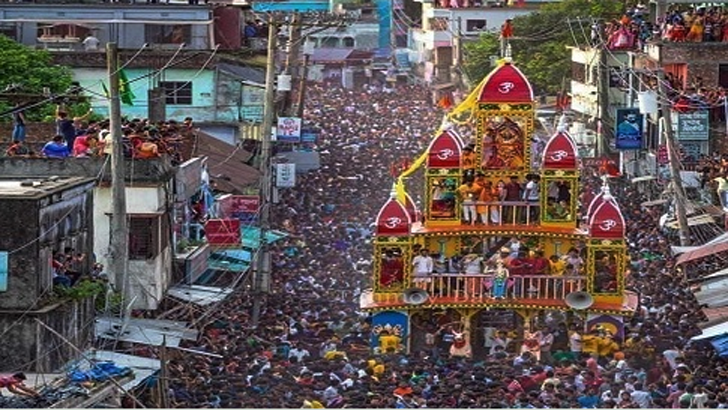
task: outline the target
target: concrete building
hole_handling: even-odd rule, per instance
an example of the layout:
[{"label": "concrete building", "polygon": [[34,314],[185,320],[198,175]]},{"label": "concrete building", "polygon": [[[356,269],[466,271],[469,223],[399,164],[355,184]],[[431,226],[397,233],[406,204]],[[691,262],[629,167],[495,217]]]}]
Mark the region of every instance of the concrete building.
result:
[{"label": "concrete building", "polygon": [[[264,81],[264,71],[250,66],[248,57],[242,58],[227,51],[240,51],[244,43],[245,11],[238,7],[215,5],[180,5],[108,3],[81,4],[35,3],[5,3],[0,6],[0,32],[23,44],[52,52],[54,62],[71,68],[74,78],[84,89],[83,93],[91,97],[91,105],[97,113],[105,115],[108,109],[103,85],[108,86],[105,49],[107,42],[116,42],[120,50],[119,60],[124,66],[134,96],[132,105],[123,105],[123,115],[140,118],[165,118],[181,120],[190,115],[198,122],[217,123],[234,123],[251,118],[251,110],[256,118],[262,116],[261,86]],[[93,36],[98,42],[83,43],[87,36]]]},{"label": "concrete building", "polygon": [[88,257],[85,262],[86,268],[92,259],[94,238],[94,216],[93,179],[82,177],[31,178],[26,174],[14,178],[5,173],[0,185],[0,206],[8,217],[4,218],[4,231],[9,232],[0,239],[0,328],[3,337],[0,346],[0,371],[18,370],[51,371],[77,355],[73,348],[44,327],[38,321],[50,327],[75,344],[83,345],[93,333],[94,308],[93,299],[59,300],[51,297],[54,277],[52,265],[53,255],[69,248]]},{"label": "concrete building", "polygon": [[[126,192],[129,223],[129,251],[130,299],[134,309],[155,310],[170,284],[173,260],[171,209],[173,201],[175,169],[166,157],[148,160],[128,162],[127,167],[127,185]],[[93,190],[93,207],[88,208],[93,219],[92,232],[93,244],[88,246],[98,262],[108,266],[110,238],[110,219],[112,214],[109,163],[102,158],[70,158],[65,160],[45,159],[1,158],[0,163],[0,175],[26,178],[30,175],[70,177],[100,177],[100,182]],[[120,287],[121,279],[110,273],[110,281]],[[41,259],[46,257],[41,252]]]}]

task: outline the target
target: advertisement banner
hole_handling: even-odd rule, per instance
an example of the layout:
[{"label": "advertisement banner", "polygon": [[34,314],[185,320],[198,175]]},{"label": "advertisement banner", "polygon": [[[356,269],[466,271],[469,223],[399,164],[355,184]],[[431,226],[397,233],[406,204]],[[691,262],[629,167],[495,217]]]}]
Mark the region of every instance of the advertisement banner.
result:
[{"label": "advertisement banner", "polygon": [[241,243],[241,221],[238,219],[209,219],[205,225],[205,235],[209,244],[219,246],[239,246]]},{"label": "advertisement banner", "polygon": [[615,141],[615,145],[618,150],[637,150],[642,148],[644,115],[640,113],[638,108],[629,108],[627,109],[617,109],[616,120]]},{"label": "advertisement banner", "polygon": [[295,177],[296,167],[295,163],[288,163],[286,164],[276,164],[276,187],[281,188],[290,188],[295,187]]},{"label": "advertisement banner", "polygon": [[679,140],[705,141],[709,140],[710,119],[708,111],[696,111],[694,112],[677,114],[677,123],[676,138]]},{"label": "advertisement banner", "polygon": [[395,311],[378,312],[372,316],[371,346],[380,347],[381,338],[386,336],[395,337],[400,349],[406,350],[407,337],[409,328],[409,323],[408,316],[403,313]]},{"label": "advertisement banner", "polygon": [[298,143],[301,139],[301,118],[293,117],[279,117],[278,120],[276,129],[277,133],[276,136],[278,142],[287,142]]}]

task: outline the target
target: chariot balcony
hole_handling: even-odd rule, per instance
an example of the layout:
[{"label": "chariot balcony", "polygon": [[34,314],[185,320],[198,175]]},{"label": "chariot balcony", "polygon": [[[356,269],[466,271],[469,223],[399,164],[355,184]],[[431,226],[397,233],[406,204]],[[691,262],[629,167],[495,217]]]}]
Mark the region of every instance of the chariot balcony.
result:
[{"label": "chariot balcony", "polygon": [[[586,290],[587,278],[582,276],[514,275],[505,280],[504,284],[500,285],[493,275],[463,274],[435,274],[414,282],[413,286],[425,291],[429,297],[422,305],[433,307],[483,307],[506,308],[516,306],[525,306],[538,309],[569,309],[564,299],[569,293]],[[403,300],[403,293],[392,292],[387,293],[367,291],[361,295],[361,306],[365,309],[377,310],[381,309],[406,308],[410,306]],[[622,301],[597,301],[593,304],[595,309],[606,310],[618,310],[622,308]]]}]

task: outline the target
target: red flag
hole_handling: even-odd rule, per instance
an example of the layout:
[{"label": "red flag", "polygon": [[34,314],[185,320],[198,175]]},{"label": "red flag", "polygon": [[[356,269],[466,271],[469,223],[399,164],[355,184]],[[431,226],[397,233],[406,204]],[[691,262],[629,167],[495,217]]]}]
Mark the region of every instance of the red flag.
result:
[{"label": "red flag", "polygon": [[438,106],[444,109],[450,109],[453,105],[452,99],[448,93],[443,96],[438,102]]}]

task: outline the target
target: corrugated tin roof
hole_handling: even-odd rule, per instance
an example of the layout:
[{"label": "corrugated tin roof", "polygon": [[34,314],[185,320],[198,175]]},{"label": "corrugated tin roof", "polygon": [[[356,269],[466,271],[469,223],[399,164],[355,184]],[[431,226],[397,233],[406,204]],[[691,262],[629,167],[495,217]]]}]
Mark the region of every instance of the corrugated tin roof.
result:
[{"label": "corrugated tin roof", "polygon": [[195,341],[199,332],[193,329],[187,329],[187,322],[178,322],[163,320],[141,319],[130,318],[125,321],[119,318],[112,318],[108,317],[96,319],[95,335],[99,338],[111,339],[133,343],[155,346],[161,346],[164,342],[166,337],[166,345],[174,347],[178,346],[182,339]]},{"label": "corrugated tin roof", "polygon": [[193,303],[200,306],[207,306],[223,300],[234,291],[233,289],[225,288],[211,287],[195,285],[179,285],[168,289],[167,295],[171,296],[184,301]]}]

